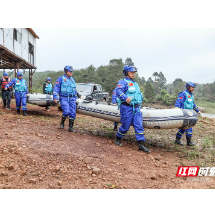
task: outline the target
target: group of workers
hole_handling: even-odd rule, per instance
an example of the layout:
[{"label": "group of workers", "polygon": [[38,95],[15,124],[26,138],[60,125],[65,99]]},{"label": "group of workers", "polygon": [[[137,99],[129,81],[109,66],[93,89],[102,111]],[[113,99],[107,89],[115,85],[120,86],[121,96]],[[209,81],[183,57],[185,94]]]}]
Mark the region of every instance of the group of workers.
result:
[{"label": "group of workers", "polygon": [[[11,81],[9,77],[8,78],[8,73],[6,72],[3,73],[3,78],[0,79],[0,86],[2,86],[2,92],[3,108],[6,108],[7,110],[11,110],[10,106],[11,96],[11,92],[13,88],[15,92],[15,96],[16,104],[17,114],[20,115],[20,110],[22,106],[23,114],[24,116],[28,116],[27,113],[27,104],[28,88],[27,83],[25,79],[23,79],[23,73],[19,71],[17,73],[17,78],[15,78]],[[51,79],[49,76],[44,84],[43,89],[43,93],[46,94],[52,94],[53,90],[52,89]],[[46,108],[48,111],[50,107],[48,106]],[[7,108],[6,106],[7,104]]]},{"label": "group of workers", "polygon": [[[134,81],[136,70],[133,66],[124,66],[123,73],[126,77],[120,80],[113,92],[112,103],[118,103],[118,107],[120,108],[121,121],[121,125],[118,130],[117,127],[118,123],[114,123],[114,129],[116,132],[115,142],[117,146],[122,146],[121,140],[126,134],[132,123],[135,130],[135,136],[139,145],[139,150],[147,153],[152,152],[145,147],[145,141],[142,114],[140,110],[143,100],[143,96],[140,90],[138,83]],[[57,104],[59,99],[63,112],[60,124],[60,128],[64,128],[65,121],[69,116],[69,132],[74,132],[73,128],[76,115],[77,98],[81,98],[76,89],[75,79],[72,76],[74,70],[72,66],[65,66],[64,69],[65,74],[57,79],[54,89],[49,76],[43,86],[43,93],[53,95],[54,102]],[[4,104],[4,109],[6,106],[6,95],[8,100],[7,107],[10,111],[10,101],[12,85],[14,84],[17,114],[20,114],[20,109],[22,104],[23,115],[27,117],[27,109],[26,105],[28,93],[28,87],[25,79],[22,79],[23,74],[19,71],[16,78],[14,78],[11,82],[6,72],[4,73],[0,83],[2,86],[2,96]],[[192,81],[185,84],[186,90],[179,93],[178,98],[174,107],[193,110],[200,114],[200,111],[194,102],[194,98],[192,94],[193,91],[196,86]],[[186,132],[187,144],[189,146],[196,146],[191,140],[192,134],[192,128],[188,129],[180,129],[176,135],[175,144],[183,145],[180,140],[183,134]],[[46,108],[49,110],[50,106]]]}]

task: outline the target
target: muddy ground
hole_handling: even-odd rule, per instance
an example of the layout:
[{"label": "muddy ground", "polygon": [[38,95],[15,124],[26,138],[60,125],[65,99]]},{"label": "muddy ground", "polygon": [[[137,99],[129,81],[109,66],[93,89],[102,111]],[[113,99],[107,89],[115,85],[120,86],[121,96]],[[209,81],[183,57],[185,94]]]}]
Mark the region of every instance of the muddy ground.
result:
[{"label": "muddy ground", "polygon": [[111,122],[78,114],[74,125],[75,133],[68,132],[68,119],[65,124],[65,129],[61,130],[59,124],[62,113],[54,106],[48,113],[44,108],[32,105],[28,105],[28,117],[21,116],[16,115],[15,105],[13,100],[11,105],[12,111],[4,110],[0,102],[0,119],[1,127],[0,134],[1,138],[0,143],[0,188],[7,189],[141,189],[198,188],[215,188],[215,177],[204,177],[199,181],[190,181],[186,178],[177,178],[176,173],[179,166],[184,165],[215,166],[214,154],[214,136],[215,120],[204,118],[200,118],[198,124],[194,128],[194,139],[199,146],[194,148],[176,146],[174,143],[175,135],[178,129],[162,130],[153,130],[145,129],[145,134],[147,146],[152,152],[148,154],[138,151],[138,146],[135,140],[133,127],[123,141],[123,146],[119,147],[115,145],[114,140],[115,133],[113,130],[113,123]]}]

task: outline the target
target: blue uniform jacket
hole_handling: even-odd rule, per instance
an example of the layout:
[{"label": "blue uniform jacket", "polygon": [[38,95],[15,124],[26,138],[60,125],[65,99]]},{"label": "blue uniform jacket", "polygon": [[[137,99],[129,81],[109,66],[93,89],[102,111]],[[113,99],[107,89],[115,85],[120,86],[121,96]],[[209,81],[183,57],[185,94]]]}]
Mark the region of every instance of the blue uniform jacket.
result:
[{"label": "blue uniform jacket", "polygon": [[[178,99],[176,100],[175,107],[184,109],[184,106],[183,101],[184,103],[186,99],[186,95],[184,91],[180,92],[180,94],[179,92]],[[197,107],[195,103],[194,104],[193,109],[197,112],[199,112],[199,108]],[[188,92],[192,97],[192,93],[190,93],[187,89],[185,91]]]},{"label": "blue uniform jacket", "polygon": [[114,105],[117,101],[116,102],[117,97],[116,92],[116,88],[115,88],[112,95],[112,103],[114,103]]},{"label": "blue uniform jacket", "polygon": [[[13,85],[14,85],[14,89],[15,89],[16,83],[17,81],[15,77],[11,82],[6,85],[5,87],[7,87],[7,88],[12,86]],[[27,91],[26,89],[26,94],[28,94],[28,88],[27,83],[26,81],[26,85]],[[24,79],[19,79],[20,82],[24,81],[22,80]]]},{"label": "blue uniform jacket", "polygon": [[[117,97],[121,99],[123,101],[127,101],[125,100],[129,97],[125,94],[127,92],[128,88],[128,83],[123,79],[119,81],[116,88],[116,93]],[[136,82],[132,80],[127,77],[124,78],[130,81],[134,82]]]},{"label": "blue uniform jacket", "polygon": [[[53,99],[58,99],[57,95],[58,97],[58,95],[61,96],[68,96],[67,94],[62,95],[61,90],[62,79],[65,78],[69,79],[73,79],[74,83],[76,81],[71,77],[67,77],[64,73],[64,75],[59,77],[56,82],[53,90]],[[75,91],[75,96],[73,96],[75,99],[76,102],[77,96],[77,91]],[[71,93],[69,96],[72,96],[72,95]]]}]

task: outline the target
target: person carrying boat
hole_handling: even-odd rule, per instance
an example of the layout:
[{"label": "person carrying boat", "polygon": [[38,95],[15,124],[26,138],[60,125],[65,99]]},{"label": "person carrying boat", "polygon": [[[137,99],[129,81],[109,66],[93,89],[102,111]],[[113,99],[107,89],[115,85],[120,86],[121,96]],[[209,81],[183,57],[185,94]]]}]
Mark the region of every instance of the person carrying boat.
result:
[{"label": "person carrying boat", "polygon": [[[49,77],[47,77],[47,79],[43,85],[43,94],[47,94],[52,95],[53,93],[53,86],[51,82],[51,78]],[[51,106],[46,106],[46,111],[49,111],[50,107]]]},{"label": "person carrying boat", "polygon": [[66,118],[69,116],[69,132],[74,132],[73,127],[76,115],[76,106],[77,94],[75,81],[72,77],[73,71],[74,71],[72,67],[70,66],[65,66],[64,69],[65,74],[64,75],[59,77],[57,80],[53,90],[53,98],[55,103],[57,103],[58,98],[58,94],[60,96],[59,101],[60,99],[61,107],[63,111],[60,127],[63,129]]},{"label": "person carrying boat", "polygon": [[[179,93],[178,98],[176,101],[175,106],[177,108],[187,109],[194,110],[199,114],[197,115],[201,115],[201,113],[199,109],[194,102],[194,97],[192,93],[194,90],[196,86],[193,82],[187,82],[185,86],[186,88],[187,89]],[[187,145],[188,146],[196,146],[196,144],[191,141],[193,128],[188,128],[190,129],[179,129],[178,134],[177,132],[176,137],[175,144],[182,145],[183,145],[180,140],[183,134],[186,133]]]},{"label": "person carrying boat", "polygon": [[26,116],[28,116],[26,112],[27,112],[27,104],[28,88],[27,84],[25,79],[22,78],[23,75],[22,72],[18,71],[17,73],[17,77],[19,78],[15,78],[9,83],[5,86],[5,90],[6,90],[13,85],[14,85],[15,92],[15,96],[16,104],[17,114],[20,115],[20,109],[22,104],[23,115]]},{"label": "person carrying boat", "polygon": [[[0,79],[0,86],[2,86],[2,95],[3,105],[4,103],[3,108],[6,108],[7,110],[11,110],[10,105],[11,98],[11,94],[12,88],[10,87],[6,89],[8,90],[5,90],[5,86],[11,81],[9,77],[8,78],[8,73],[6,72],[3,73],[3,78]],[[7,104],[7,108],[6,106]]]},{"label": "person carrying boat", "polygon": [[140,105],[142,104],[143,98],[142,94],[140,91],[139,85],[133,80],[135,77],[135,72],[137,72],[134,67],[130,66],[125,66],[123,70],[123,72],[126,77],[118,82],[118,84],[116,90],[117,99],[118,105],[118,109],[120,106],[121,122],[122,124],[118,130],[116,134],[115,142],[117,146],[122,146],[121,139],[124,135],[125,136],[130,127],[131,123],[132,123],[135,130],[135,136],[138,142],[139,146],[139,150],[143,151],[144,152],[152,152],[144,146],[144,143],[145,139],[143,131],[144,131],[142,114],[140,110]]}]

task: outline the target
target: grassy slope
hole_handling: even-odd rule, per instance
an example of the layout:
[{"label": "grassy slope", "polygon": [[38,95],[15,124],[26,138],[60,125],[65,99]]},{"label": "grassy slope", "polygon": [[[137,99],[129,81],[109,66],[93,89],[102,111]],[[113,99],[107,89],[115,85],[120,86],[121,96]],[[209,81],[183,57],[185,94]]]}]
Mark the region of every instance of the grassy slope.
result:
[{"label": "grassy slope", "polygon": [[212,113],[215,114],[215,101],[214,103],[212,102],[207,101],[200,99],[199,99],[195,101],[196,105],[202,107],[206,109],[204,110],[208,113]]}]

